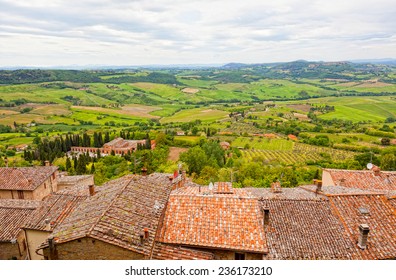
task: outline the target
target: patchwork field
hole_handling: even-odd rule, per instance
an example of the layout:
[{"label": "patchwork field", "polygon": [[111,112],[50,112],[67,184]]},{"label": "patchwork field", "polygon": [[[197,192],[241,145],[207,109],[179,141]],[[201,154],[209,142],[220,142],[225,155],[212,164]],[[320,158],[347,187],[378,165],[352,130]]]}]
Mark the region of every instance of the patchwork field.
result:
[{"label": "patchwork field", "polygon": [[321,115],[320,118],[325,119],[333,119],[335,118],[357,122],[362,121],[370,121],[374,122],[383,121],[388,117],[396,117],[396,100],[391,97],[345,97],[343,98],[335,98],[323,99],[323,102],[319,103],[316,103],[317,105],[324,104],[335,106],[335,110],[336,111]]},{"label": "patchwork field", "polygon": [[211,122],[219,120],[228,119],[229,117],[227,112],[219,110],[213,109],[200,108],[197,108],[193,109],[183,110],[179,112],[178,112],[172,116],[168,117],[165,117],[161,119],[161,123],[178,122],[188,122],[196,120],[200,120],[204,122]]}]

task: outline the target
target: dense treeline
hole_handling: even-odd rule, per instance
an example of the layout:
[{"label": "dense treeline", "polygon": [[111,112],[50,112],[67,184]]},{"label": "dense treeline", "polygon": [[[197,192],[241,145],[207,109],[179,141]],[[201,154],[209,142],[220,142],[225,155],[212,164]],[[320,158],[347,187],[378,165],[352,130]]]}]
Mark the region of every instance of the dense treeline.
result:
[{"label": "dense treeline", "polygon": [[12,71],[4,70],[0,71],[0,84],[14,84],[35,83],[57,81],[65,81],[85,83],[94,82],[99,82],[101,81],[98,75],[92,72],[85,71],[69,70],[38,70],[16,70]]}]

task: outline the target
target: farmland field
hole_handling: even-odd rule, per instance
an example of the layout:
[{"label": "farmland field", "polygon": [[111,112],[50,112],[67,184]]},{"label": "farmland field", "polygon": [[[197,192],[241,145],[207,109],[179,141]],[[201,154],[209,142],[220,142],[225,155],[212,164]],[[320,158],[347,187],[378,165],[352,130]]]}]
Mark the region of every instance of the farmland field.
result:
[{"label": "farmland field", "polygon": [[320,118],[327,119],[331,119],[336,118],[346,120],[350,120],[355,122],[362,121],[373,121],[371,122],[384,121],[388,117],[396,117],[396,100],[391,97],[345,97],[343,98],[334,98],[324,99],[324,104],[332,105],[335,106],[335,111],[320,116]]},{"label": "farmland field", "polygon": [[161,119],[161,123],[178,122],[188,122],[196,120],[200,120],[204,122],[211,122],[224,119],[228,119],[228,113],[224,111],[213,109],[200,108],[196,108],[194,109],[183,110],[179,112],[178,112],[172,116],[168,117],[165,117]]},{"label": "farmland field", "polygon": [[276,139],[252,137],[251,138],[247,137],[239,137],[232,142],[232,146],[235,147],[245,147],[245,145],[249,145],[250,148],[260,150],[271,150],[286,151],[290,151],[292,150],[294,146],[294,142],[282,139]]}]

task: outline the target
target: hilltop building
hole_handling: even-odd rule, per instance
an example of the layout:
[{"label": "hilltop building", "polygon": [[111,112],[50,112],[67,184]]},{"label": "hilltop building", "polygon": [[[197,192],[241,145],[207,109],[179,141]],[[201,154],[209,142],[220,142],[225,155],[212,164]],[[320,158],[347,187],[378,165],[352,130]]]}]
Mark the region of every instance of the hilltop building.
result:
[{"label": "hilltop building", "polygon": [[[131,153],[137,150],[139,145],[146,146],[146,140],[125,140],[122,138],[117,138],[105,144],[104,144],[102,148],[88,147],[77,147],[75,146],[71,147],[71,152],[78,153],[90,153],[94,155],[99,151],[101,155],[109,155],[113,152],[117,155],[121,155],[126,154],[129,152]],[[155,140],[151,140],[150,143],[151,149],[155,149]]]}]

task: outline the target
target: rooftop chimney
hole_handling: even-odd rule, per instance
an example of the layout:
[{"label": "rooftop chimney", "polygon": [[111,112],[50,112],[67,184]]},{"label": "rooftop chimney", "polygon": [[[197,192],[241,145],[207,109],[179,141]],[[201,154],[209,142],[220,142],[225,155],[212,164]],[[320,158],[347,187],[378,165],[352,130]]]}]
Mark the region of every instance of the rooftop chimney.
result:
[{"label": "rooftop chimney", "polygon": [[49,257],[51,260],[55,260],[58,259],[58,256],[55,244],[54,238],[49,238],[48,241],[49,249],[49,253],[50,253]]},{"label": "rooftop chimney", "polygon": [[6,157],[5,156],[4,161],[6,165],[7,168],[8,166],[8,158]]},{"label": "rooftop chimney", "polygon": [[89,192],[90,196],[93,196],[95,193],[95,186],[93,185],[89,185],[88,188],[89,188]]},{"label": "rooftop chimney", "polygon": [[372,172],[373,171],[375,176],[380,176],[381,169],[377,166],[375,166],[372,168]]},{"label": "rooftop chimney", "polygon": [[50,163],[47,159],[45,162],[45,166],[50,166]]},{"label": "rooftop chimney", "polygon": [[139,238],[140,236],[140,242],[142,246],[144,243],[144,236],[145,235],[141,234],[140,234]]},{"label": "rooftop chimney", "polygon": [[263,208],[264,218],[264,225],[268,225],[269,223],[269,217],[270,211],[268,206],[267,206]]},{"label": "rooftop chimney", "polygon": [[282,192],[282,190],[280,182],[273,182],[271,185],[271,191],[274,193],[278,193]]},{"label": "rooftop chimney", "polygon": [[366,249],[367,245],[367,242],[369,230],[369,226],[366,224],[360,224],[359,229],[359,233],[358,244],[359,248],[364,249],[362,250]]},{"label": "rooftop chimney", "polygon": [[51,230],[51,228],[50,219],[46,218],[48,219],[44,219],[46,220],[44,221],[46,225],[46,230]]},{"label": "rooftop chimney", "polygon": [[144,228],[144,239],[148,239],[149,237],[149,232],[148,228]]},{"label": "rooftop chimney", "polygon": [[146,176],[147,174],[147,168],[143,167],[141,170],[143,176]]},{"label": "rooftop chimney", "polygon": [[322,191],[322,181],[320,180],[314,180],[314,182],[316,186],[316,192],[318,193]]}]

